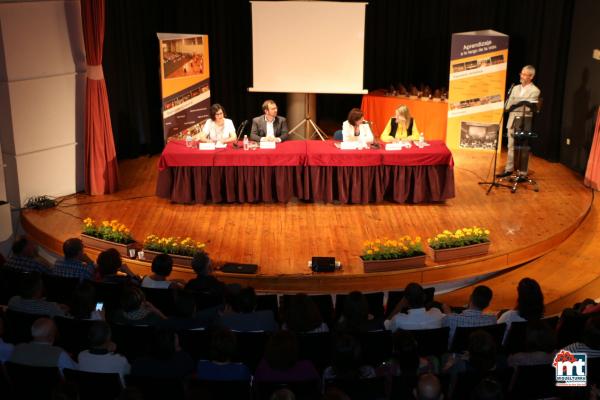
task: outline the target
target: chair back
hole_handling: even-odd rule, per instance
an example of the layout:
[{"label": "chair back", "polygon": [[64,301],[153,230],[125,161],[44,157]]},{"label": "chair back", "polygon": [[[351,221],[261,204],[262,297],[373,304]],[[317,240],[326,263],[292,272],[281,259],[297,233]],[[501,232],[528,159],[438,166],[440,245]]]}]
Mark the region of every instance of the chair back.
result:
[{"label": "chair back", "polygon": [[[384,292],[377,292],[373,293],[368,293],[364,295],[368,303],[369,314],[373,315],[376,318],[382,318],[384,315],[384,309],[383,302]],[[335,316],[336,322],[340,318],[343,313],[345,301],[348,296],[347,294],[337,294],[335,304]]]},{"label": "chair back", "polygon": [[83,320],[61,317],[55,317],[54,320],[59,333],[56,340],[56,345],[62,348],[67,352],[75,355],[89,347],[89,343],[88,336],[90,328],[94,321],[88,320]]},{"label": "chair back", "polygon": [[115,342],[120,353],[130,360],[134,359],[147,354],[150,346],[154,331],[154,327],[150,326],[139,326],[115,324],[111,324],[112,340]]},{"label": "chair back", "polygon": [[17,399],[50,399],[53,391],[60,381],[60,374],[57,367],[37,367],[8,362],[4,363],[5,369],[11,389]]},{"label": "chair back", "polygon": [[237,341],[236,361],[243,362],[250,370],[254,371],[262,358],[263,357],[266,344],[271,334],[267,332],[235,332]]},{"label": "chair back", "polygon": [[418,346],[418,351],[420,356],[438,356],[438,357],[447,352],[448,348],[449,327],[441,327],[441,328],[421,330],[409,330],[417,342]]},{"label": "chair back", "polygon": [[320,382],[317,380],[313,380],[309,381],[285,382],[255,382],[254,388],[255,400],[268,400],[275,391],[286,388],[293,392],[296,400],[312,400],[321,398],[320,389]]},{"label": "chair back", "polygon": [[556,377],[555,368],[551,365],[534,365],[530,366],[520,366],[515,369],[513,380],[510,389],[510,398],[518,399],[545,398],[551,398],[558,395],[556,385]]},{"label": "chair back", "polygon": [[118,397],[123,387],[119,373],[96,373],[70,369],[64,369],[63,374],[66,381],[74,384],[78,390],[80,400],[95,400],[114,399]]},{"label": "chair back", "polygon": [[298,353],[302,359],[306,359],[311,361],[317,369],[318,371],[322,372],[327,366],[331,365],[332,343],[332,335],[327,331],[326,333],[312,333],[299,334],[297,335],[298,345]]},{"label": "chair back", "polygon": [[373,400],[386,399],[385,377],[377,377],[377,378],[361,379],[339,379],[327,380],[325,383],[325,390],[333,387],[338,389],[345,393],[353,400]]},{"label": "chair back", "polygon": [[363,333],[357,336],[360,343],[364,362],[369,365],[377,366],[389,359],[392,352],[392,336],[390,331],[385,330],[383,331],[376,331]]},{"label": "chair back", "polygon": [[466,351],[468,347],[469,336],[476,331],[483,330],[491,334],[499,351],[501,349],[506,327],[506,323],[488,325],[477,327],[457,327],[453,339],[453,341],[450,347],[450,351],[456,353]]},{"label": "chair back", "polygon": [[80,278],[72,278],[53,275],[42,275],[44,285],[46,300],[66,304],[70,304],[72,300],[72,296],[76,287],[80,283]]},{"label": "chair back", "polygon": [[141,287],[141,289],[144,293],[147,301],[156,307],[164,314],[168,316],[173,314],[175,309],[175,289],[167,289],[151,288]]},{"label": "chair back", "polygon": [[42,317],[47,317],[46,315],[32,314],[14,311],[14,310],[7,309],[5,313],[6,322],[5,333],[5,340],[6,342],[15,344],[24,342],[28,342],[32,340],[31,329],[33,322]]},{"label": "chair back", "polygon": [[179,343],[182,349],[187,353],[195,360],[209,360],[211,355],[210,351],[211,333],[206,330],[178,330]]},{"label": "chair back", "polygon": [[3,267],[0,270],[0,304],[7,304],[12,296],[19,295],[19,291],[21,287],[21,283],[24,278],[28,273],[13,268]]},{"label": "chair back", "polygon": [[[527,328],[531,322],[529,321],[512,322],[508,330],[504,344],[505,352],[508,354],[512,354],[520,352],[527,351],[526,345],[527,343]],[[558,317],[555,316],[541,320],[554,330],[558,322]]]},{"label": "chair back", "polygon": [[193,379],[188,382],[187,393],[189,398],[196,399],[209,398],[212,400],[227,400],[231,399],[248,400],[252,399],[252,389],[249,381],[222,381],[200,380]]},{"label": "chair back", "polygon": [[185,384],[184,380],[177,378],[162,378],[142,376],[128,375],[125,378],[127,388],[128,387],[136,387],[142,394],[144,400],[162,400],[166,399],[173,400],[183,400],[185,397]]}]

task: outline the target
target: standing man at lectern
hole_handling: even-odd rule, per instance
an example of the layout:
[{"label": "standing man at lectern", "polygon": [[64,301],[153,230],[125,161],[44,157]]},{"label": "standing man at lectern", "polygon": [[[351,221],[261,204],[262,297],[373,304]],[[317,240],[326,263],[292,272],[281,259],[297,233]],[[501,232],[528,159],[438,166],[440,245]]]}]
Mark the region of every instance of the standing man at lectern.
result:
[{"label": "standing man at lectern", "polygon": [[[517,117],[532,118],[531,110],[523,106],[517,107],[511,110],[510,109],[516,104],[523,101],[530,102],[537,102],[541,91],[532,82],[535,75],[535,68],[531,65],[525,65],[520,72],[520,84],[513,87],[509,94],[509,98],[506,104],[506,111],[510,110],[507,123],[508,147],[507,161],[504,172],[496,175],[498,178],[509,176],[513,173],[514,167],[514,143],[515,121],[518,121]],[[527,171],[520,171],[520,177],[527,176]]]},{"label": "standing man at lectern", "polygon": [[264,114],[255,118],[253,118],[250,138],[254,141],[270,141],[281,142],[288,139],[288,130],[286,118],[277,115],[278,109],[276,103],[272,100],[267,100],[263,102],[262,108]]}]

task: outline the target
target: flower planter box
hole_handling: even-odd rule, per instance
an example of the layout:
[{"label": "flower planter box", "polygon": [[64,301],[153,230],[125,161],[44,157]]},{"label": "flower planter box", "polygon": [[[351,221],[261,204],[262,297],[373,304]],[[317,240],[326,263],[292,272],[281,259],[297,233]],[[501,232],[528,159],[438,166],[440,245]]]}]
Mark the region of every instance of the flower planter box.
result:
[{"label": "flower planter box", "polygon": [[488,253],[491,242],[485,242],[472,245],[465,246],[452,248],[440,249],[435,249],[429,248],[432,255],[433,261],[438,262],[443,262],[456,259],[463,258],[479,256],[484,255]]},{"label": "flower planter box", "polygon": [[105,240],[84,234],[80,234],[80,238],[82,241],[85,247],[87,247],[102,251],[112,248],[117,249],[121,256],[129,258],[135,258],[136,252],[137,243],[134,242],[127,244],[118,243]]},{"label": "flower planter box", "polygon": [[[191,268],[192,257],[179,255],[169,254],[173,260],[173,264],[180,267]],[[143,260],[147,261],[151,263],[154,259],[154,258],[160,254],[165,254],[163,253],[147,249],[143,249],[144,256]]]},{"label": "flower planter box", "polygon": [[425,259],[426,257],[423,253],[423,255],[398,259],[382,260],[366,260],[362,259],[365,273],[376,272],[386,272],[407,269],[425,267]]}]

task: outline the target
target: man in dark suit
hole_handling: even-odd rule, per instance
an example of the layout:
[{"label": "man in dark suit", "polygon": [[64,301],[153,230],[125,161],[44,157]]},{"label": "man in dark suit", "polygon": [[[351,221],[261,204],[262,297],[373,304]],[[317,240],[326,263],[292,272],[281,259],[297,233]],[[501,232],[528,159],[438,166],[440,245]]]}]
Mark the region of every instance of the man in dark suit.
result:
[{"label": "man in dark suit", "polygon": [[267,100],[263,103],[262,107],[264,114],[258,117],[253,118],[250,138],[254,141],[270,141],[281,142],[287,140],[288,136],[288,129],[285,117],[277,116],[277,104],[272,100]]}]

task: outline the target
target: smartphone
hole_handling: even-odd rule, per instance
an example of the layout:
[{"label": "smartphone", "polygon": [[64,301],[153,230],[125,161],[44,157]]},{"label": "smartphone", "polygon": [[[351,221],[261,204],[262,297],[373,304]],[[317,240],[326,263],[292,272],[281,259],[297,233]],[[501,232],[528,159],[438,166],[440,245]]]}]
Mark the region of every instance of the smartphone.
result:
[{"label": "smartphone", "polygon": [[97,302],[96,305],[95,310],[98,311],[102,311],[103,309],[103,302]]}]

